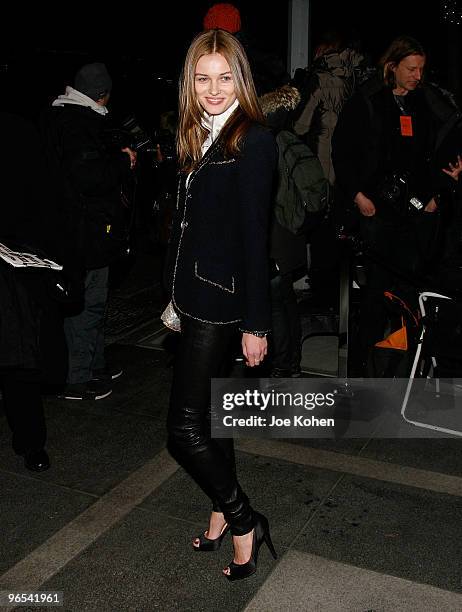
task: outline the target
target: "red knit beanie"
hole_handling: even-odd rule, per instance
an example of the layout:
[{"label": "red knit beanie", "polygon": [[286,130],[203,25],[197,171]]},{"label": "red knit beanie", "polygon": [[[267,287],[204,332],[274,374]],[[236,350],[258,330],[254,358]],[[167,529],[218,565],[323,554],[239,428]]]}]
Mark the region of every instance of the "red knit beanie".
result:
[{"label": "red knit beanie", "polygon": [[233,5],[229,3],[219,3],[212,6],[205,15],[203,22],[204,29],[208,30],[217,28],[225,30],[233,34],[241,30],[241,19],[239,10]]}]

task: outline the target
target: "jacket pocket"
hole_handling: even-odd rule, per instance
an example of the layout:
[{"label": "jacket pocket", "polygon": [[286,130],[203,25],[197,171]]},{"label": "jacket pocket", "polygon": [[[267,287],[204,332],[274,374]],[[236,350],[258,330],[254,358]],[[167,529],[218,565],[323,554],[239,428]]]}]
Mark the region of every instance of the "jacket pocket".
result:
[{"label": "jacket pocket", "polygon": [[218,288],[226,292],[233,294],[235,293],[235,277],[231,275],[230,279],[225,281],[219,273],[208,266],[205,266],[197,261],[196,260],[194,269],[195,277],[202,281]]}]

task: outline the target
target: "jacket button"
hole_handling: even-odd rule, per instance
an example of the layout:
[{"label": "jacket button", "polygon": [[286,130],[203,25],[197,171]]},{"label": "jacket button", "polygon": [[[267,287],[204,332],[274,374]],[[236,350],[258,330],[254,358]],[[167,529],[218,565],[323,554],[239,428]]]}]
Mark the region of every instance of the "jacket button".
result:
[{"label": "jacket button", "polygon": [[188,222],[186,221],[182,221],[181,224],[181,228],[184,229],[188,227]]}]

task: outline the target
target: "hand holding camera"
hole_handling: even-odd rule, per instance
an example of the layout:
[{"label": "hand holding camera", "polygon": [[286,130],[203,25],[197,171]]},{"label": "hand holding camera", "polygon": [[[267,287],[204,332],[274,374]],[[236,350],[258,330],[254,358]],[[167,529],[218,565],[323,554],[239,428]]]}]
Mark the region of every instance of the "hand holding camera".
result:
[{"label": "hand holding camera", "polygon": [[355,197],[354,201],[358,208],[361,214],[364,216],[370,217],[375,215],[376,209],[374,203],[361,192],[358,192]]},{"label": "hand holding camera", "polygon": [[137,153],[134,151],[129,147],[125,147],[121,149],[121,151],[128,154],[130,159],[130,169],[134,169],[137,159]]}]

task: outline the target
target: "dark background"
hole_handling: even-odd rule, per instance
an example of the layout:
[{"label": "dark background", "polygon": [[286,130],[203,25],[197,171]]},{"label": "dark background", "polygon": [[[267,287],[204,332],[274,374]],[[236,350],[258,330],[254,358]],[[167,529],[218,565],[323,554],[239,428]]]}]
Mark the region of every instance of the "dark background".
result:
[{"label": "dark background", "polygon": [[[41,108],[63,91],[66,84],[71,84],[76,68],[89,61],[104,61],[113,75],[114,85],[112,100],[113,109],[121,114],[134,112],[147,122],[151,116],[175,106],[176,84],[185,52],[193,36],[202,29],[202,18],[214,1],[195,0],[191,2],[127,2],[119,6],[106,1],[97,3],[63,3],[34,10],[23,8],[13,9],[1,15],[0,70],[3,91],[2,104],[35,117]],[[432,79],[453,90],[460,88],[461,56],[461,28],[443,23],[440,0],[425,2],[388,0],[381,3],[360,1],[312,0],[310,48],[315,48],[321,32],[330,26],[341,24],[361,46],[375,63],[392,39],[402,33],[411,34],[423,43],[428,52],[428,68]],[[269,2],[236,0],[235,5],[240,9],[244,31],[260,47],[274,52],[286,62],[287,46],[288,0]]]}]

